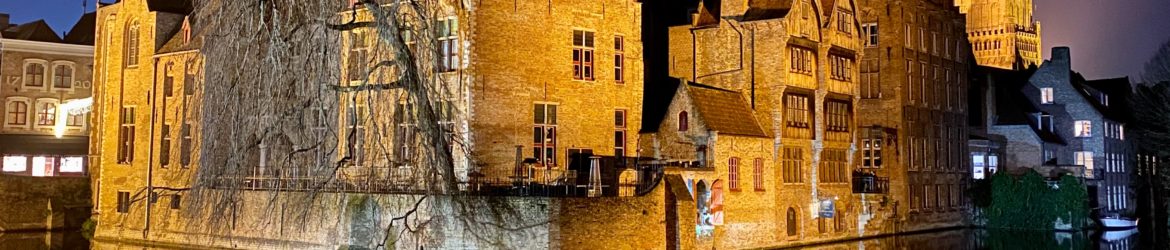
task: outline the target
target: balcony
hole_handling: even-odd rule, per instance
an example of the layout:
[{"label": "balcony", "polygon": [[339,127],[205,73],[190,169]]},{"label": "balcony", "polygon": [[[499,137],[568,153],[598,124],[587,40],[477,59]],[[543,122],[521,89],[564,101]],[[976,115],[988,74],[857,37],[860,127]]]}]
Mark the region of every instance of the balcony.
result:
[{"label": "balcony", "polygon": [[866,194],[884,194],[889,192],[889,178],[885,177],[878,177],[873,174],[855,171],[852,178],[852,187],[853,193]]}]

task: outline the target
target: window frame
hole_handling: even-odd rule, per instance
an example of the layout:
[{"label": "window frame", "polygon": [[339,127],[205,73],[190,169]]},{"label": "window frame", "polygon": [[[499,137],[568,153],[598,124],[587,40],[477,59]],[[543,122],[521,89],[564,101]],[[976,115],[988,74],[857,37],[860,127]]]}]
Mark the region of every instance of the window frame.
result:
[{"label": "window frame", "polygon": [[1054,102],[1054,89],[1051,87],[1044,87],[1040,88],[1040,90],[1041,95],[1040,102],[1042,104],[1053,104]]},{"label": "window frame", "polygon": [[[34,118],[36,122],[33,123],[34,127],[38,129],[52,128],[56,125],[60,104],[60,103],[57,99],[47,98],[37,98],[35,108],[36,113]],[[50,106],[42,106],[44,105],[52,105]]]},{"label": "window frame", "polygon": [[[30,110],[35,110],[35,108],[31,108],[33,102],[30,98],[24,97],[17,97],[8,97],[5,103],[5,117],[4,128],[29,128],[31,125],[29,113]],[[24,108],[21,112],[14,112],[18,109],[14,105],[18,104]],[[19,119],[11,119],[15,116],[19,116]]]},{"label": "window frame", "polygon": [[119,115],[119,135],[117,152],[119,153],[115,163],[126,165],[132,164],[134,160],[135,150],[134,140],[136,136],[137,119],[136,115],[136,106],[130,105],[123,105],[120,110]]},{"label": "window frame", "polygon": [[626,67],[624,54],[626,45],[624,35],[615,35],[614,40],[615,45],[614,64],[614,79],[615,83],[620,84],[624,84]]},{"label": "window frame", "polygon": [[[533,140],[533,156],[539,164],[549,167],[558,165],[559,160],[557,156],[558,140],[560,133],[557,118],[558,103],[550,103],[538,102],[533,104],[533,112],[532,117],[534,118],[533,125],[534,131],[540,131],[540,134],[533,134],[533,138],[538,140]],[[534,113],[540,108],[543,116],[537,120],[537,113]]]},{"label": "window frame", "polygon": [[737,157],[730,157],[728,161],[729,161],[728,170],[728,182],[729,190],[735,192],[741,191],[739,184],[739,165],[740,159]]},{"label": "window frame", "polygon": [[436,35],[436,40],[438,44],[439,56],[438,68],[440,73],[453,72],[462,69],[462,61],[460,57],[462,45],[460,41],[460,35],[459,20],[457,16],[452,15],[436,20],[436,27],[442,27]]},{"label": "window frame", "polygon": [[596,45],[597,35],[595,30],[576,28],[572,29],[572,37],[571,46],[573,54],[572,59],[573,70],[572,79],[576,81],[580,81],[591,82],[596,80]]},{"label": "window frame", "polygon": [[764,160],[761,158],[753,158],[753,186],[755,191],[761,191],[759,192],[765,191],[764,174]]},{"label": "window frame", "polygon": [[[74,88],[73,83],[76,79],[76,63],[69,61],[62,61],[54,61],[52,64],[52,75],[47,86],[53,90],[63,90],[68,92],[72,92]],[[68,69],[67,76],[60,74],[63,72],[58,72],[58,68],[63,68]],[[66,85],[64,86],[58,86],[58,80]]]},{"label": "window frame", "polygon": [[1089,138],[1093,137],[1092,124],[1092,120],[1074,120],[1074,137],[1081,138]]},{"label": "window frame", "polygon": [[[29,58],[24,60],[22,67],[22,77],[20,85],[22,89],[32,88],[30,89],[45,89],[50,87],[52,78],[48,60]],[[39,71],[33,70],[33,66],[39,67]],[[30,84],[34,82],[39,82],[39,84]]]}]

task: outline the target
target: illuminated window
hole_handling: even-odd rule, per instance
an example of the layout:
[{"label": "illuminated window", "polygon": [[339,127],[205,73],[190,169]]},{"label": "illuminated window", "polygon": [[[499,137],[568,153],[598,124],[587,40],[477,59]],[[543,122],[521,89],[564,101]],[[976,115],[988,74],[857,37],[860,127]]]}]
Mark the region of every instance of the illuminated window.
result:
[{"label": "illuminated window", "polygon": [[84,157],[80,156],[68,156],[66,157],[61,157],[60,159],[61,163],[60,164],[59,172],[64,173],[84,173],[85,171]]},{"label": "illuminated window", "polygon": [[1094,166],[1093,165],[1093,152],[1089,151],[1077,151],[1074,156],[1075,158],[1075,165],[1079,165],[1084,167],[1084,176],[1087,178],[1094,178],[1093,170]]},{"label": "illuminated window", "polygon": [[558,132],[557,127],[557,104],[534,104],[533,149],[533,156],[538,162],[547,166],[555,166],[557,163],[556,153]]},{"label": "illuminated window", "polygon": [[37,126],[51,126],[55,125],[56,113],[56,104],[52,102],[46,102],[38,101],[37,106]]},{"label": "illuminated window", "polygon": [[1074,135],[1077,137],[1092,137],[1092,130],[1091,121],[1085,120],[1079,120],[1075,121],[1074,128]]},{"label": "illuminated window", "polygon": [[595,47],[594,40],[595,33],[590,31],[574,30],[573,33],[573,62],[574,72],[573,79],[590,81],[594,80],[594,51]]},{"label": "illuminated window", "polygon": [[3,156],[3,172],[24,172],[28,171],[28,156]]},{"label": "illuminated window", "polygon": [[1054,103],[1053,88],[1041,88],[1041,104],[1050,104]]}]

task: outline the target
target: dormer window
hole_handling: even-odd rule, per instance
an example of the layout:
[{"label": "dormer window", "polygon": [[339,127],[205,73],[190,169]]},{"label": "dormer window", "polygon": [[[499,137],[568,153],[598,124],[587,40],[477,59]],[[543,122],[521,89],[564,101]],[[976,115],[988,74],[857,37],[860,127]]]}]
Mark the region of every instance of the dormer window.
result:
[{"label": "dormer window", "polygon": [[1052,117],[1050,114],[1036,113],[1036,119],[1037,117],[1036,125],[1038,130],[1051,131],[1055,130],[1054,129]]},{"label": "dormer window", "polygon": [[1102,93],[1100,96],[1100,102],[1105,106],[1109,106],[1109,98],[1107,94]]},{"label": "dormer window", "polygon": [[1041,88],[1041,104],[1050,104],[1054,103],[1054,101],[1053,88],[1048,87],[1050,88]]}]

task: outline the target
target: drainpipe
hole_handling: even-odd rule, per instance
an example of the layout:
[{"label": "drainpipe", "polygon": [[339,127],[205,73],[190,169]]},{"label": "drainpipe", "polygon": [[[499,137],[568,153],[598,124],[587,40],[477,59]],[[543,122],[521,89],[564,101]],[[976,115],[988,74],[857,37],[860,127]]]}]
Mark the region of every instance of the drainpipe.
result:
[{"label": "drainpipe", "polygon": [[756,71],[755,48],[755,29],[754,24],[750,31],[750,49],[751,65],[750,72],[751,94],[750,98],[751,104],[751,108],[754,110],[756,107],[756,80],[755,75]]},{"label": "drainpipe", "polygon": [[153,189],[154,150],[156,116],[157,88],[157,78],[159,58],[153,58],[152,62],[153,66],[151,78],[152,88],[148,95],[151,105],[151,120],[149,132],[150,135],[148,145],[148,159],[147,184],[146,188],[147,194],[147,200],[145,212],[145,223],[143,231],[143,235],[144,239],[149,239],[149,232],[151,224],[151,213],[155,197]]},{"label": "drainpipe", "polygon": [[697,82],[697,38],[695,33],[695,29],[690,29],[690,32],[692,36],[692,82]]}]

